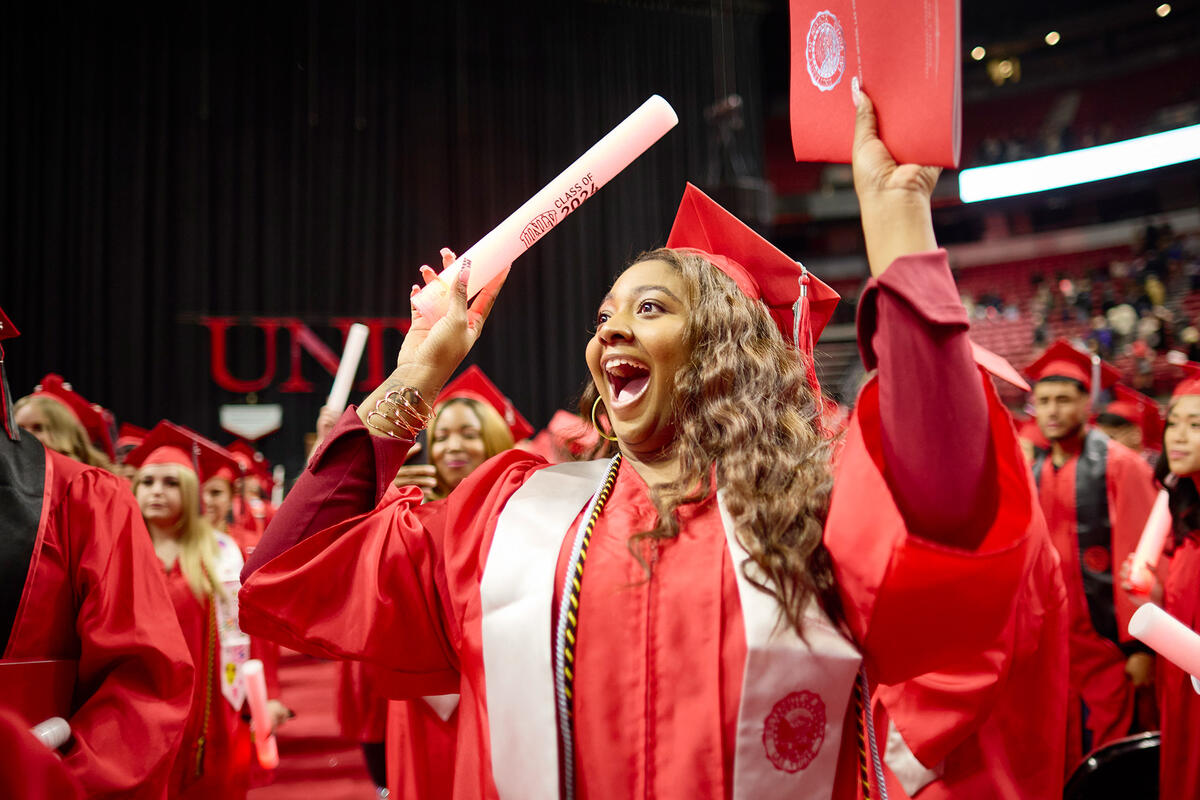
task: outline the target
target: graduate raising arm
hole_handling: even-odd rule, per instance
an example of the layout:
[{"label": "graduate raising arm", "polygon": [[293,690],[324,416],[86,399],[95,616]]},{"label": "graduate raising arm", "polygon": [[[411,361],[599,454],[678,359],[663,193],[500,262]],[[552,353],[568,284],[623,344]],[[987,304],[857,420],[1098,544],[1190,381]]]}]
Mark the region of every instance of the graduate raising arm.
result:
[{"label": "graduate raising arm", "polygon": [[[829,298],[828,288],[691,186],[667,248],[643,255],[619,277],[599,307],[587,357],[593,418],[619,442],[614,460],[551,467],[532,455],[511,451],[486,462],[443,501],[423,505],[415,488],[379,503],[437,391],[475,341],[495,294],[468,302],[460,284],[451,313],[432,327],[415,324],[391,377],[358,410],[348,410],[317,452],[248,565],[241,607],[243,627],[315,654],[373,662],[389,671],[396,696],[461,692],[453,797],[851,797],[887,788],[891,797],[1051,797],[1062,794],[1065,688],[1053,678],[1065,659],[1061,583],[1012,426],[986,375],[973,365],[965,318],[943,252],[935,250],[928,202],[937,171],[895,163],[876,136],[873,109],[863,97],[853,158],[873,278],[860,306],[860,344],[866,364],[879,372],[862,391],[834,472],[809,376],[811,340],[830,311],[794,306],[804,279],[813,298]],[[857,757],[855,730],[861,724],[879,760]],[[1020,716],[1020,698],[1040,709],[1036,720]]]}]

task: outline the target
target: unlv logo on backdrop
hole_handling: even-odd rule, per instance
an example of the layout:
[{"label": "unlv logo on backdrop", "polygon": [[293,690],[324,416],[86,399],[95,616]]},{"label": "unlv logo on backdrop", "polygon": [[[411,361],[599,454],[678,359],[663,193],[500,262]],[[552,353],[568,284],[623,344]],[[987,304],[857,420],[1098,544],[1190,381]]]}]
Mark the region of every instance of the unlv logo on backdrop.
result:
[{"label": "unlv logo on backdrop", "polygon": [[[198,322],[208,330],[211,347],[210,375],[223,390],[240,394],[263,391],[275,382],[278,356],[277,342],[279,333],[284,331],[288,340],[289,371],[287,377],[277,388],[283,393],[308,393],[317,389],[311,380],[304,379],[302,371],[302,355],[307,351],[331,376],[336,373],[340,357],[300,319],[289,317],[255,317],[243,322],[231,317],[201,317]],[[386,330],[408,331],[411,321],[407,318],[331,318],[327,325],[338,330],[344,343],[351,325],[358,321],[369,328],[366,356],[369,374],[358,386],[368,391],[383,382],[385,375],[383,348],[383,335]],[[228,365],[228,330],[247,324],[262,333],[263,372],[254,378],[241,378],[233,376]]]}]

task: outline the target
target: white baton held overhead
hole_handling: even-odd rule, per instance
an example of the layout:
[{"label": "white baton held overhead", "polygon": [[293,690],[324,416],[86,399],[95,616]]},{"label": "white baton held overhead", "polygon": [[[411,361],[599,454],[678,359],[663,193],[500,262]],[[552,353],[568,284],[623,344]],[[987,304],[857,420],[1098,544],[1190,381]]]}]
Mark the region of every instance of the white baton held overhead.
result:
[{"label": "white baton held overhead", "polygon": [[534,243],[576,209],[678,123],[678,117],[667,101],[654,94],[646,102],[588,150],[571,165],[439,274],[439,280],[430,283],[411,300],[422,315],[432,323],[444,315],[453,283],[463,265],[470,265],[468,297],[474,296]]},{"label": "white baton held overhead", "polygon": [[339,415],[345,409],[368,335],[368,327],[360,323],[353,323],[348,332],[343,353],[326,406]]}]

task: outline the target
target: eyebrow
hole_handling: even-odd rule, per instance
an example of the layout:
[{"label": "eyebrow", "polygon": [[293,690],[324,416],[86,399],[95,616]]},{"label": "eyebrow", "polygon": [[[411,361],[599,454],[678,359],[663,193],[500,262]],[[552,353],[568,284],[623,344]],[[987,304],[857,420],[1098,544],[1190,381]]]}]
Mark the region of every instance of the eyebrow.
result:
[{"label": "eyebrow", "polygon": [[[634,288],[630,294],[639,295],[649,291],[659,291],[665,294],[677,302],[682,302],[673,292],[666,287],[661,285],[642,285]],[[613,296],[611,291],[602,299],[601,304],[608,302]]]}]

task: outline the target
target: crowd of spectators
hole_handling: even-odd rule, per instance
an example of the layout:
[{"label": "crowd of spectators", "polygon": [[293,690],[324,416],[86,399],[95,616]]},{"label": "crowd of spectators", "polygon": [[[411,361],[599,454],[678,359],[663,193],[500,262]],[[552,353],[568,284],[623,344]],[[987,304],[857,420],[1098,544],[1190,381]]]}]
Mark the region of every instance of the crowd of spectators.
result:
[{"label": "crowd of spectators", "polygon": [[1128,361],[1133,374],[1126,377],[1138,389],[1152,391],[1155,360],[1169,356],[1171,362],[1200,361],[1200,237],[1178,235],[1166,224],[1146,226],[1130,257],[1098,264],[1080,274],[1033,274],[1030,278],[1032,294],[1025,309],[1021,298],[1007,298],[992,290],[961,296],[972,320],[1017,320],[1027,312],[1032,323],[1032,352],[1036,352],[1062,335],[1109,361]]}]

